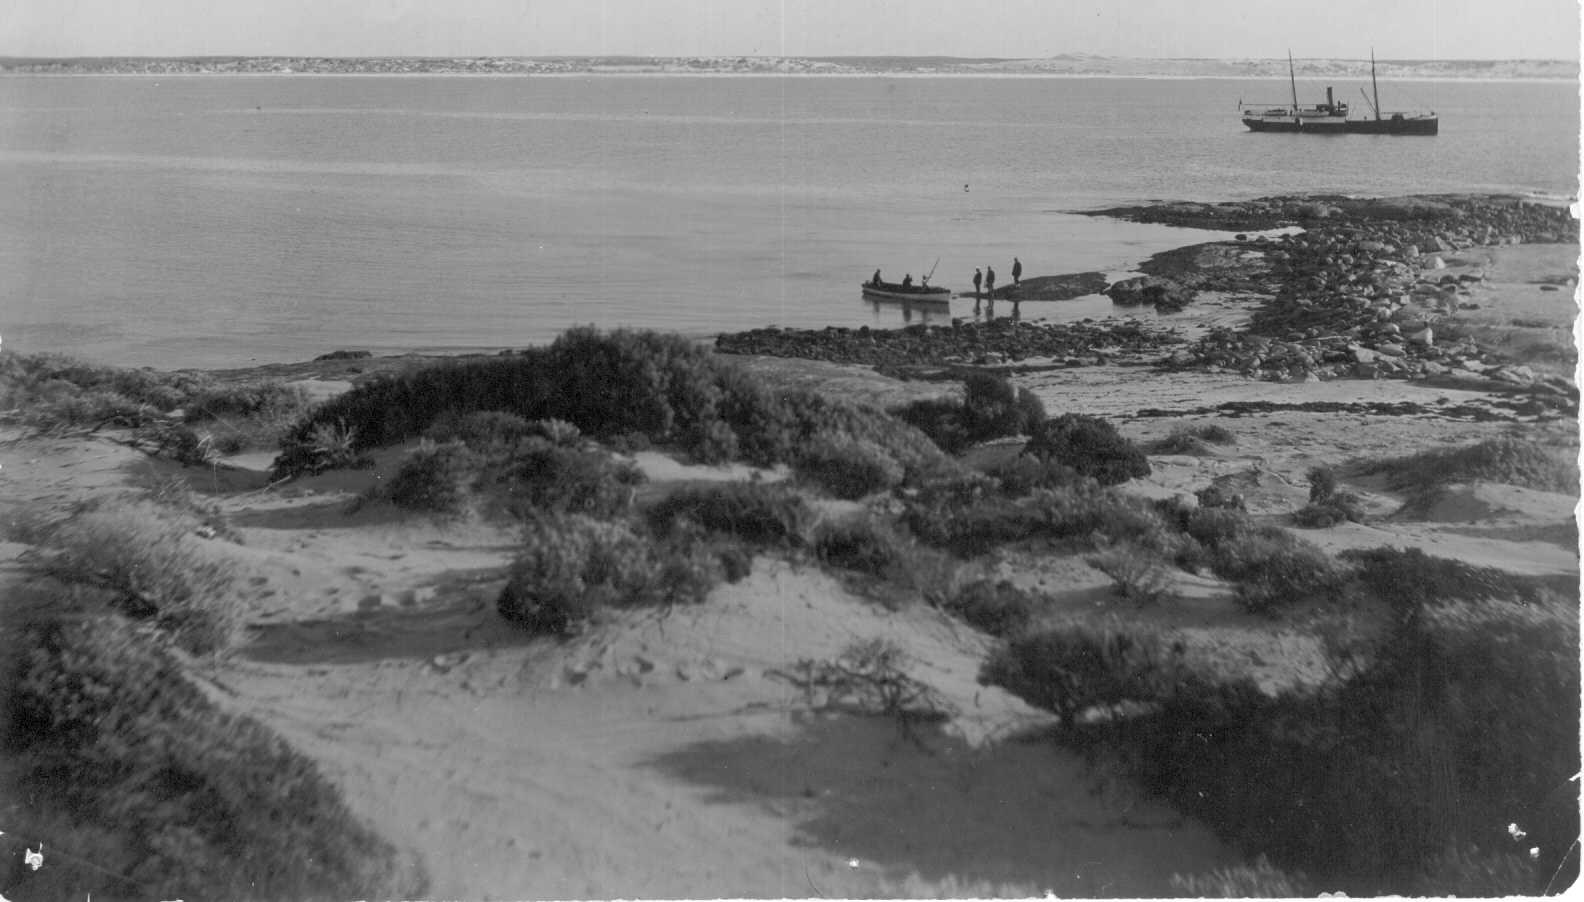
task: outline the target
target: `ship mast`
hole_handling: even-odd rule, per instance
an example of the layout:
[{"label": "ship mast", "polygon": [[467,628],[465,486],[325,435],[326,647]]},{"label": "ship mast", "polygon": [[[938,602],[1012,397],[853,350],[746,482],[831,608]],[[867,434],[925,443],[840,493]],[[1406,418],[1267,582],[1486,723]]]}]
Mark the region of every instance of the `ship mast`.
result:
[{"label": "ship mast", "polygon": [[1376,77],[1376,67],[1374,54],[1372,47],[1371,52],[1371,65],[1372,87],[1374,94],[1374,107],[1375,117],[1378,122],[1381,118],[1380,107],[1378,93],[1378,83]]},{"label": "ship mast", "polygon": [[1296,91],[1295,74],[1293,61],[1290,49],[1289,51],[1289,62],[1290,80],[1292,92],[1292,97],[1293,113],[1296,118],[1299,114],[1299,108],[1298,99]]}]

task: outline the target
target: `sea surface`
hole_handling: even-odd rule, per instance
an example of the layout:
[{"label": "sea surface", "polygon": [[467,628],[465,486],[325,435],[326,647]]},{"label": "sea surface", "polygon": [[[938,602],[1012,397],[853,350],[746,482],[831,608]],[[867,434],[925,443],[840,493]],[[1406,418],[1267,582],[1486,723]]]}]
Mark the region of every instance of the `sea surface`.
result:
[{"label": "sea surface", "polygon": [[[994,266],[1004,285],[1016,254],[1028,276],[1095,270],[1119,275],[1156,251],[1212,238],[1217,234],[1114,222],[1072,212],[1157,199],[1216,201],[1315,191],[1367,195],[1496,190],[1567,199],[1578,195],[1579,99],[1575,82],[1400,82],[1381,85],[1386,109],[1436,109],[1443,118],[1439,137],[1250,134],[1237,121],[1238,102],[1286,103],[1287,82],[1226,79],[658,76],[471,77],[464,76],[0,77],[0,332],[6,350],[59,352],[123,366],[220,367],[305,359],[342,348],[437,352],[506,348],[545,342],[573,324],[659,328],[698,337],[760,326],[890,326],[973,315],[971,299],[934,311],[861,300],[858,285],[879,267],[890,280],[934,272],[933,283],[967,291],[974,267]],[[1021,306],[1024,320],[1109,316],[1110,302],[1097,298]],[[1338,95],[1363,110],[1358,85],[1337,84]],[[1299,82],[1304,104],[1321,98],[1324,84]]]}]

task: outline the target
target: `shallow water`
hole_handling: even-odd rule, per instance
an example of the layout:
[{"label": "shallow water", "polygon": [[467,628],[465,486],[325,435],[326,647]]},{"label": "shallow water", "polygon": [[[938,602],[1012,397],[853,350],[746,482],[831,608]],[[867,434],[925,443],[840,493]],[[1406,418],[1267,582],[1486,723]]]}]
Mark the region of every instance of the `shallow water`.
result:
[{"label": "shallow water", "polygon": [[[1502,190],[1571,197],[1577,190],[1578,97],[1573,83],[1411,83],[1383,86],[1390,106],[1434,106],[1443,116],[1438,138],[1252,135],[1236,121],[1236,101],[1286,94],[1285,82],[1144,79],[588,77],[287,77],[12,77],[0,79],[0,326],[9,349],[61,351],[123,365],[216,366],[311,357],[338,348],[453,350],[506,347],[545,341],[572,324],[661,328],[698,336],[771,324],[804,327],[946,321],[948,313],[863,301],[856,285],[880,266],[889,279],[935,271],[934,283],[966,291],[974,267],[995,266],[1004,285],[1015,254],[1029,276],[1088,270],[1122,272],[1155,251],[1213,237],[1204,233],[1099,220],[1066,211],[1161,198],[1224,200],[1280,193]],[[1022,306],[1024,319],[1108,316],[1109,302],[1092,299]],[[972,301],[953,301],[949,316],[972,315]],[[1299,84],[1305,98],[1324,87]]]}]

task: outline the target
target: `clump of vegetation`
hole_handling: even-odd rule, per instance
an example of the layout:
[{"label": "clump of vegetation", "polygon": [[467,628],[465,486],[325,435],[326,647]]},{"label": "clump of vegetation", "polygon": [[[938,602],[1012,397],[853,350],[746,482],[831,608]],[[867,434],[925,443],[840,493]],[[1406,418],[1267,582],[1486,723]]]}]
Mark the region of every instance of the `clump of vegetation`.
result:
[{"label": "clump of vegetation", "polygon": [[635,532],[624,523],[604,521],[580,515],[555,513],[532,518],[524,527],[524,549],[510,567],[508,582],[497,601],[497,610],[505,618],[540,633],[565,634],[580,631],[601,609],[658,604],[679,604],[700,602],[725,575],[721,558],[707,544],[684,532],[658,544]]},{"label": "clump of vegetation", "polygon": [[481,464],[479,456],[460,440],[437,444],[426,441],[408,455],[382,492],[394,505],[410,509],[445,514],[460,514],[466,509],[473,494],[472,490]]},{"label": "clump of vegetation", "polygon": [[903,480],[903,468],[891,455],[873,441],[842,437],[816,439],[798,457],[793,469],[797,476],[823,489],[838,498],[856,500],[877,492],[891,490]]},{"label": "clump of vegetation", "polygon": [[173,658],[116,617],[99,617],[32,625],[22,632],[6,707],[10,734],[26,797],[50,827],[54,846],[71,849],[71,857],[50,857],[46,867],[27,876],[26,890],[40,898],[76,897],[84,893],[111,898],[322,898],[415,897],[426,890],[422,871],[350,814],[337,790],[310,761],[253,719],[223,712],[185,677]]},{"label": "clump of vegetation", "polygon": [[1004,688],[1033,704],[1059,714],[1063,727],[1072,730],[1086,711],[1099,708],[1102,715],[1114,715],[1122,704],[1156,701],[1167,696],[1180,680],[1184,647],[1167,639],[1166,635],[1141,627],[1126,627],[1113,622],[1076,621],[1015,637],[991,654],[981,669],[980,682]]},{"label": "clump of vegetation", "polygon": [[190,653],[203,654],[224,652],[241,641],[244,628],[244,611],[234,589],[235,573],[230,563],[204,550],[195,534],[205,526],[199,518],[145,498],[117,497],[82,505],[70,516],[44,528],[31,558],[34,568],[64,584],[99,593],[109,607],[134,619],[150,621]]},{"label": "clump of vegetation", "polygon": [[1213,484],[1195,492],[1195,497],[1200,508],[1221,508],[1241,512],[1247,512],[1246,502],[1241,493],[1231,492],[1220,486]]},{"label": "clump of vegetation", "polygon": [[1010,499],[996,495],[960,497],[949,494],[912,499],[904,515],[907,525],[921,540],[965,556],[979,555],[1001,546],[1034,538],[1130,541],[1172,557],[1179,553],[1187,540],[1149,503],[1119,495],[1088,479],[1057,489],[1034,491],[1025,498]]},{"label": "clump of vegetation", "polygon": [[1005,377],[983,371],[974,371],[964,379],[964,400],[937,399],[918,401],[893,411],[897,417],[919,429],[944,450],[953,453],[959,452],[974,444],[1003,436],[1026,435],[1046,420],[1046,413],[1038,397],[1026,389],[1015,389]]},{"label": "clump of vegetation", "polygon": [[623,330],[607,333],[582,327],[565,332],[551,346],[502,357],[442,362],[366,383],[316,408],[289,431],[273,469],[277,479],[326,468],[318,431],[329,425],[343,430],[354,453],[415,438],[435,426],[437,439],[448,439],[451,429],[474,430],[459,421],[474,412],[495,412],[493,429],[510,430],[517,425],[499,417],[506,414],[529,422],[559,420],[583,434],[632,449],[650,443],[678,448],[708,463],[740,458],[759,465],[791,463],[816,439],[869,441],[881,448],[909,474],[942,456],[925,435],[876,409],[807,392],[774,393],[732,363],[679,336]]},{"label": "clump of vegetation", "polygon": [[575,447],[538,437],[531,437],[515,447],[508,456],[492,458],[480,479],[492,498],[503,503],[506,509],[518,517],[527,517],[538,511],[559,511],[608,518],[624,515],[631,509],[636,488],[644,482],[644,474],[630,461],[617,459],[599,448]]},{"label": "clump of vegetation", "polygon": [[677,522],[691,524],[709,533],[724,534],[758,547],[800,547],[805,544],[815,516],[800,495],[782,484],[728,482],[717,484],[677,488],[648,510],[649,521],[656,534],[666,534],[676,529]]},{"label": "clump of vegetation", "polygon": [[523,440],[543,433],[536,425],[518,414],[497,410],[480,410],[472,411],[446,410],[436,417],[423,434],[425,438],[436,443],[459,442],[478,451],[493,451],[511,448]]},{"label": "clump of vegetation", "polygon": [[1074,468],[1054,458],[1043,458],[1026,455],[1019,455],[986,469],[986,475],[997,482],[1001,495],[1011,498],[1020,498],[1042,489],[1056,489],[1074,485],[1085,480]]},{"label": "clump of vegetation", "polygon": [[[1111,753],[1145,783],[1252,854],[1267,856],[1276,867],[1315,875],[1317,884],[1359,895],[1396,893],[1529,895],[1561,890],[1578,873],[1578,744],[1579,639],[1576,615],[1530,584],[1513,586],[1479,570],[1384,548],[1359,555],[1361,589],[1398,614],[1368,652],[1323,685],[1273,695],[1260,691],[1246,676],[1205,671],[1190,665],[1151,631],[1119,626],[1087,636],[1036,634],[1015,641],[986,663],[984,676],[1077,725],[1065,738],[1075,746]],[[1223,874],[1187,886],[1196,892],[1283,883],[1277,873]],[[1135,703],[1127,717],[1083,719],[1082,710],[1121,698]],[[1524,590],[1532,594],[1524,603],[1506,600]]]},{"label": "clump of vegetation", "polygon": [[905,565],[912,557],[908,540],[887,522],[868,515],[832,522],[821,523],[814,531],[813,552],[822,564],[879,577],[889,575],[895,568]]},{"label": "clump of vegetation", "polygon": [[1429,492],[1451,483],[1479,481],[1495,482],[1546,491],[1575,494],[1579,491],[1579,470],[1574,462],[1564,460],[1536,444],[1516,436],[1505,435],[1470,445],[1448,449],[1437,449],[1377,462],[1369,467],[1368,472],[1385,474],[1392,489],[1421,493]]},{"label": "clump of vegetation", "polygon": [[1155,454],[1200,455],[1214,453],[1209,445],[1225,445],[1235,443],[1236,437],[1232,432],[1219,424],[1207,423],[1190,426],[1180,425],[1173,428],[1169,435],[1152,443],[1148,447],[1149,452]]},{"label": "clump of vegetation", "polygon": [[1035,429],[1023,453],[1045,460],[1053,460],[1105,485],[1112,485],[1147,475],[1151,472],[1147,458],[1134,443],[1120,435],[1112,425],[1096,417],[1079,414],[1066,414],[1045,422]]},{"label": "clump of vegetation", "polygon": [[1238,602],[1250,613],[1271,613],[1303,600],[1336,592],[1342,588],[1346,577],[1334,560],[1317,547],[1293,536],[1279,527],[1259,524],[1241,512],[1225,508],[1200,508],[1192,513],[1187,526],[1189,535],[1208,553],[1212,570],[1218,576],[1236,582]]},{"label": "clump of vegetation", "polygon": [[1176,598],[1175,578],[1158,553],[1124,542],[1106,547],[1085,559],[1089,564],[1114,580],[1116,594],[1125,601],[1140,606],[1153,606]]},{"label": "clump of vegetation", "polygon": [[943,602],[946,610],[973,626],[993,636],[1010,637],[1023,633],[1031,624],[1040,605],[1039,597],[1006,580],[975,580],[964,585]]},{"label": "clump of vegetation", "polygon": [[[223,385],[207,374],[191,371],[172,372],[100,366],[53,354],[27,355],[8,354],[0,362],[0,407],[21,409],[25,426],[46,431],[111,427],[151,431],[139,440],[153,442],[156,453],[181,452],[180,442],[187,439],[195,446],[200,435],[216,455],[272,445],[287,422],[305,413],[311,406],[303,390],[274,379]],[[212,457],[175,457],[185,463],[208,463]]]},{"label": "clump of vegetation", "polygon": [[1307,476],[1310,482],[1309,504],[1294,514],[1294,521],[1300,526],[1311,528],[1321,528],[1333,526],[1345,522],[1363,522],[1365,518],[1362,499],[1352,492],[1338,491],[1335,473],[1328,467],[1316,467],[1309,470]]}]

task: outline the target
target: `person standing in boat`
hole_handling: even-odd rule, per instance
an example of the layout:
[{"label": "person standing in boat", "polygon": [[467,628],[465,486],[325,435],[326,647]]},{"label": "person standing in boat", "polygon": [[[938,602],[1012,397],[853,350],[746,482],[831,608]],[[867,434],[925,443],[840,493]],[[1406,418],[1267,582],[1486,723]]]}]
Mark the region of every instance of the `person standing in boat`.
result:
[{"label": "person standing in boat", "polygon": [[977,267],[972,279],[972,283],[974,288],[974,294],[977,300],[981,291],[982,279],[982,275],[981,271]]},{"label": "person standing in boat", "polygon": [[1018,258],[1014,256],[1014,260],[1011,271],[1014,286],[1019,285],[1022,272],[1022,264]]},{"label": "person standing in boat", "polygon": [[881,270],[877,269],[874,273],[870,284],[878,288],[882,283]]},{"label": "person standing in boat", "polygon": [[901,284],[904,289],[912,287],[912,278],[910,273],[905,275],[903,282]]},{"label": "person standing in boat", "polygon": [[995,274],[993,268],[987,265],[985,279],[985,292],[989,300],[993,302],[994,298]]}]

